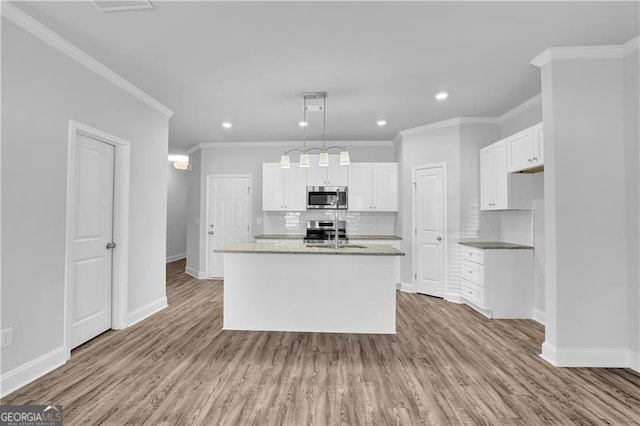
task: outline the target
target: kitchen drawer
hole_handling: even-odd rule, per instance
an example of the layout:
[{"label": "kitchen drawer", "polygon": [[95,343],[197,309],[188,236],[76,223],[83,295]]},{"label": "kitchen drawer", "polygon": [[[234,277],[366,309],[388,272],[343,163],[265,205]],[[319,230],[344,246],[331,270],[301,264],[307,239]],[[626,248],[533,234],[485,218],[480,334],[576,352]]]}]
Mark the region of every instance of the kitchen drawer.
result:
[{"label": "kitchen drawer", "polygon": [[484,264],[484,250],[472,247],[466,246],[461,246],[461,259],[465,259],[480,264]]},{"label": "kitchen drawer", "polygon": [[461,278],[465,279],[478,285],[484,287],[484,266],[480,264],[470,261],[464,258],[461,263]]},{"label": "kitchen drawer", "polygon": [[479,307],[479,308],[486,309],[485,300],[485,292],[484,288],[477,285],[465,279],[461,279],[461,292],[464,299]]}]

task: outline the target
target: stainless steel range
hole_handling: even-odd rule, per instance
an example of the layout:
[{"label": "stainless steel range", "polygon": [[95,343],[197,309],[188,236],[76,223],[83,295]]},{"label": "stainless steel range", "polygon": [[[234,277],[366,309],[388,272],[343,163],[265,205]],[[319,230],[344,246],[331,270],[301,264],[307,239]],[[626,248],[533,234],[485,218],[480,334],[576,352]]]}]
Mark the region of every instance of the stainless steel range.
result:
[{"label": "stainless steel range", "polygon": [[[306,221],[307,226],[306,235],[304,239],[304,243],[320,244],[325,243],[329,244],[335,241],[336,229],[336,221],[332,220],[322,220],[318,221]],[[349,242],[346,234],[346,221],[340,219],[337,223],[338,240],[340,244],[345,244]]]}]

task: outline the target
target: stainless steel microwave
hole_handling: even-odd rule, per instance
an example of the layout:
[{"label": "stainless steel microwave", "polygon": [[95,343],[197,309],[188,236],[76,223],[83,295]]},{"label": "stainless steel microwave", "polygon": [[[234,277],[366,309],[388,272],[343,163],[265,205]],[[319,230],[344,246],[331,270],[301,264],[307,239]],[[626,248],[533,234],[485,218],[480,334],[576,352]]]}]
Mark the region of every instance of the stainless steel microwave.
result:
[{"label": "stainless steel microwave", "polygon": [[347,187],[317,187],[309,186],[307,189],[307,209],[331,209],[346,210],[348,206]]}]

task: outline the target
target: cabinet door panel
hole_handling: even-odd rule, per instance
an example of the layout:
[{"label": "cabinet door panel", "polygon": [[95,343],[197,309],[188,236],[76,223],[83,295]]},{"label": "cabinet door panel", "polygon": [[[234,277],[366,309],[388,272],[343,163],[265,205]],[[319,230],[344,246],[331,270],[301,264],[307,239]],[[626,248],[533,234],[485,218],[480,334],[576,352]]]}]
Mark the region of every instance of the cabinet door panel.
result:
[{"label": "cabinet door panel", "polygon": [[279,211],[284,209],[284,188],[285,186],[283,170],[287,169],[281,169],[278,163],[263,163],[263,170],[262,193],[262,207],[263,211]]},{"label": "cabinet door panel", "polygon": [[481,210],[491,210],[495,202],[495,181],[494,158],[493,145],[483,148],[480,152],[480,163],[481,177],[480,175],[481,192],[480,196],[481,200]]},{"label": "cabinet door panel", "polygon": [[306,211],[306,173],[307,169],[304,168],[300,168],[298,164],[292,164],[290,169],[284,169],[284,209],[287,211]]},{"label": "cabinet door panel", "polygon": [[372,204],[375,211],[398,211],[398,171],[396,163],[374,163],[372,167],[373,181]]},{"label": "cabinet door panel", "polygon": [[494,151],[494,162],[495,184],[495,202],[494,209],[509,209],[509,178],[507,170],[507,148],[506,143],[503,141],[495,144]]},{"label": "cabinet door panel", "polygon": [[351,211],[372,211],[372,163],[352,163],[349,167],[348,196],[348,209]]},{"label": "cabinet door panel", "polygon": [[544,143],[543,122],[533,126],[533,158],[532,156],[534,166],[540,166],[544,164]]},{"label": "cabinet door panel", "polygon": [[533,142],[532,138],[533,134],[531,127],[508,138],[507,137],[508,172],[517,172],[532,167],[532,158]]},{"label": "cabinet door panel", "polygon": [[347,186],[348,182],[348,172],[349,166],[339,166],[339,157],[330,156],[330,165],[327,169],[327,185],[332,186]]},{"label": "cabinet door panel", "polygon": [[318,166],[317,156],[310,158],[310,167],[306,169],[307,172],[306,177],[306,181],[308,186],[327,186],[327,168]]}]

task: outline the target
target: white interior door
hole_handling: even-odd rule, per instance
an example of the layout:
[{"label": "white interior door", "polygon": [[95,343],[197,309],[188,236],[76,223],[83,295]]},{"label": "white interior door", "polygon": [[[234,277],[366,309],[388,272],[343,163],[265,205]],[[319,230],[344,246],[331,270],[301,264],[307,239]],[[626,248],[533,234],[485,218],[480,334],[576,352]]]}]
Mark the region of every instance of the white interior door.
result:
[{"label": "white interior door", "polygon": [[112,251],[107,245],[112,243],[113,229],[114,146],[83,135],[78,133],[75,160],[75,175],[73,180],[75,219],[72,243],[71,298],[71,348],[76,347],[103,332],[111,328],[112,296]]},{"label": "white interior door", "polygon": [[208,206],[207,235],[209,239],[208,248],[208,277],[213,278],[222,278],[224,274],[224,254],[215,252],[215,250],[238,242],[248,242],[250,238],[249,219],[250,177],[220,177],[210,176],[208,183]]},{"label": "white interior door", "polygon": [[415,275],[417,288],[417,292],[440,297],[444,297],[444,219],[445,215],[444,166],[416,169],[415,207],[416,263],[416,271]]}]

